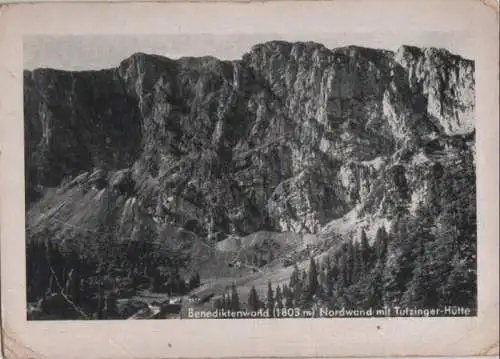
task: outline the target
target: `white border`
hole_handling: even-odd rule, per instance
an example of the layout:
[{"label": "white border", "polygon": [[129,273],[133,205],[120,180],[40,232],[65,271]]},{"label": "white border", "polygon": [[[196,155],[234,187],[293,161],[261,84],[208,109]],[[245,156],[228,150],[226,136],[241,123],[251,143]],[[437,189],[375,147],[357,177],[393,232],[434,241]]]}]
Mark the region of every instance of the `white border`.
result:
[{"label": "white border", "polygon": [[[233,4],[228,3],[116,4],[45,4],[8,6],[0,9],[0,146],[0,207],[2,319],[5,349],[7,357],[88,358],[232,357],[313,356],[473,355],[498,353],[498,149],[498,53],[497,14],[480,1],[466,0],[350,0],[326,2],[288,2]],[[408,34],[408,41],[417,33],[437,31],[469,34],[477,41],[476,57],[477,132],[479,263],[479,313],[477,318],[385,319],[322,319],[195,321],[26,322],[25,317],[24,197],[23,162],[22,38],[30,34],[167,34],[204,33],[220,34],[237,33],[314,33],[365,32]]]}]

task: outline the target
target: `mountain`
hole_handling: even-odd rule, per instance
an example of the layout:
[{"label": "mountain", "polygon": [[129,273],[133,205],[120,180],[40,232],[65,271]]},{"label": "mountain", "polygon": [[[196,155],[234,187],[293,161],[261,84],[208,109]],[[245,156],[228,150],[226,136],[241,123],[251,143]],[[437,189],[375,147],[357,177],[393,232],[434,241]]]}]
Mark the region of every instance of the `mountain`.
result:
[{"label": "mountain", "polygon": [[[169,283],[167,293],[184,286],[181,278],[200,273],[205,286],[218,294],[234,280],[248,291],[253,284],[264,294],[269,280],[284,284],[293,270],[283,262],[308,265],[310,255],[329,259],[346,241],[355,243],[361,233],[367,233],[372,245],[381,227],[394,237],[411,216],[417,226],[431,218],[432,235],[436,237],[457,210],[471,207],[465,219],[466,244],[475,242],[475,182],[474,63],[442,49],[403,46],[395,52],[350,46],[331,50],[318,43],[272,41],[254,46],[240,61],[224,61],[211,57],[170,59],[141,53],[134,54],[112,69],[77,72],[46,69],[24,71],[25,153],[28,261],[28,301],[33,301],[60,290],[55,283],[40,278],[49,268],[60,282],[72,285],[68,273],[93,258],[88,278],[78,278],[75,293],[90,276],[106,287],[104,292],[125,286],[115,281],[142,273],[147,278],[160,278],[152,285],[157,292],[164,281]],[[51,250],[62,258],[58,273],[46,265]],[[115,268],[101,268],[103,262],[122,258]],[[388,251],[396,255],[401,248],[395,239]],[[475,251],[460,257],[475,262]],[[123,258],[118,254],[125,246],[131,252]],[[130,286],[134,292],[142,285],[140,281]],[[114,283],[102,284],[104,278]]]}]

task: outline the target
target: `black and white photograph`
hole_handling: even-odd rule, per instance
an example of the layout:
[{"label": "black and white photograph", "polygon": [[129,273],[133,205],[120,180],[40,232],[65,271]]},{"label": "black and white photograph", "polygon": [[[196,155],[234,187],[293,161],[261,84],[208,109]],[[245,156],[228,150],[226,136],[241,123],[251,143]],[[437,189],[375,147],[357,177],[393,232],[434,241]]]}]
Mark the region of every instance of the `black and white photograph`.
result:
[{"label": "black and white photograph", "polygon": [[498,15],[486,0],[386,0],[288,1],[256,2],[120,2],[23,4],[3,7],[0,13],[0,175],[0,346],[6,358],[59,359],[202,358],[469,357],[498,354],[499,131]]},{"label": "black and white photograph", "polygon": [[[108,67],[92,61],[76,70],[66,61],[59,68],[39,67],[25,69],[23,77],[25,148],[27,318],[31,320],[83,319],[194,319],[431,316],[475,316],[476,307],[475,62],[445,48],[409,46],[403,43],[394,50],[349,45],[337,47],[311,40],[293,41],[270,39],[226,52],[224,40],[212,37],[212,52],[195,56],[174,54],[175,44],[184,38],[149,39],[159,46],[151,53],[134,52],[134,39],[118,38],[109,42],[130,44],[132,53]],[[79,48],[78,52],[109,56],[92,45],[108,40],[98,38],[26,38],[34,60],[56,47]]]}]

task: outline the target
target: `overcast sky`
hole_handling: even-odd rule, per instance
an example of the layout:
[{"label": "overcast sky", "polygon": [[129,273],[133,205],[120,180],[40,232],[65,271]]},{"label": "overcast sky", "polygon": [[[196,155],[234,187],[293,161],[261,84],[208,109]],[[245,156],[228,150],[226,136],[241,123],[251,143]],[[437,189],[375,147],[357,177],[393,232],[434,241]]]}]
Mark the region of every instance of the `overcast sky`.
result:
[{"label": "overcast sky", "polygon": [[262,34],[220,35],[204,34],[133,36],[116,35],[92,36],[35,36],[25,37],[23,47],[24,68],[29,70],[40,67],[46,67],[70,70],[98,69],[115,67],[124,59],[136,52],[141,52],[166,56],[172,58],[178,58],[184,56],[202,56],[209,55],[224,59],[238,59],[255,44],[271,40],[306,41],[313,41],[321,43],[330,48],[351,45],[355,45],[396,51],[402,44],[426,47],[436,47],[445,48],[468,59],[474,59],[474,42],[464,34],[440,32],[391,34],[378,33],[356,33],[352,33],[283,35],[277,34]]}]

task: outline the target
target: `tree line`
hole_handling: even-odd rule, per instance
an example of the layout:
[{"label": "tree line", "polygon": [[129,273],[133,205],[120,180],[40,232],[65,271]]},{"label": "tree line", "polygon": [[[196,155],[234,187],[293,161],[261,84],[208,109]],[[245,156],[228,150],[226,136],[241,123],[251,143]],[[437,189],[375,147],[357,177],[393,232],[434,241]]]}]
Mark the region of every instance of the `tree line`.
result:
[{"label": "tree line", "polygon": [[56,319],[116,319],[124,316],[117,309],[117,299],[131,297],[139,290],[147,290],[172,295],[184,295],[201,284],[199,272],[189,273],[181,273],[187,259],[184,254],[163,248],[155,241],[146,239],[142,240],[118,241],[111,237],[93,239],[81,238],[71,243],[63,243],[51,240],[47,232],[31,237],[26,246],[27,264],[27,303],[35,303],[41,316]]},{"label": "tree line", "polygon": [[[433,167],[428,191],[414,214],[404,206],[398,207],[391,228],[380,227],[371,239],[363,229],[356,237],[347,237],[336,251],[323,255],[321,260],[310,258],[308,269],[300,269],[296,264],[287,283],[274,286],[269,282],[266,296],[260,299],[255,287],[251,288],[246,304],[241,303],[235,284],[213,304],[219,308],[241,309],[309,308],[317,302],[332,309],[339,308],[365,309],[397,306],[437,307],[451,304],[476,309],[476,253],[477,243],[475,173],[471,158],[464,156],[462,162],[446,171],[438,166]],[[49,231],[34,234],[27,232],[27,298],[29,303],[36,303],[41,311],[55,319],[84,318],[82,317],[105,319],[119,317],[117,299],[133,295],[139,288],[174,295],[182,295],[199,286],[200,278],[198,273],[184,273],[183,269],[189,260],[189,252],[170,248],[167,241],[158,241],[146,226],[141,226],[141,238],[121,241],[114,236],[96,236],[80,234],[74,241],[60,241]],[[266,260],[272,260],[271,253]]]},{"label": "tree line", "polygon": [[477,240],[475,174],[471,156],[464,156],[454,169],[446,171],[438,164],[431,169],[428,193],[413,214],[405,206],[398,207],[393,225],[388,230],[381,225],[372,239],[362,229],[357,237],[344,238],[344,243],[332,254],[324,255],[321,262],[311,257],[307,271],[295,265],[288,282],[274,287],[269,283],[266,298],[261,299],[253,286],[246,305],[250,310],[281,308],[297,308],[310,309],[316,302],[333,309],[363,309],[401,306],[425,308],[437,308],[445,306],[458,306],[470,308],[474,314],[477,307]]}]

